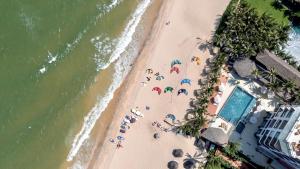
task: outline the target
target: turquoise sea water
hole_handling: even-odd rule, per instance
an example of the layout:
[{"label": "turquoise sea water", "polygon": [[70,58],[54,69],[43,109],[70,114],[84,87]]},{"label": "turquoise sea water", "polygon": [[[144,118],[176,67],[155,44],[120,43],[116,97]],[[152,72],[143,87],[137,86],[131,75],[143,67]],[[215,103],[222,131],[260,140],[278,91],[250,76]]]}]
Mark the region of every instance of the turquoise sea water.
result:
[{"label": "turquoise sea water", "polygon": [[[128,47],[132,41],[132,37],[141,15],[149,4],[149,0],[92,0],[88,1],[82,0],[42,0],[38,1],[28,0],[0,0],[0,45],[0,154],[0,169],[56,169],[67,160],[73,160],[88,137],[93,125],[112,96],[112,92],[116,89],[126,74],[135,51],[121,55]],[[89,88],[97,83],[97,93],[90,97]]]},{"label": "turquoise sea water", "polygon": [[227,121],[232,123],[233,124],[237,124],[237,123],[244,114],[249,113],[251,108],[252,108],[255,103],[255,98],[246,92],[241,89],[240,87],[236,87],[232,93],[223,106],[219,113],[219,117],[220,116]]}]

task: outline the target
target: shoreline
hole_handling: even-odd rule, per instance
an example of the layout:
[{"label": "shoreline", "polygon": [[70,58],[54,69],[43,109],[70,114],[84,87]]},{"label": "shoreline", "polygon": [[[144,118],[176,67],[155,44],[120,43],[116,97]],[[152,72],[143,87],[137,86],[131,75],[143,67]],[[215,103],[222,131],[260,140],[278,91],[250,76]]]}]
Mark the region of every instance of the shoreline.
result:
[{"label": "shoreline", "polygon": [[88,163],[87,168],[94,168],[97,159],[93,157],[101,155],[101,152],[105,143],[108,139],[109,135],[109,131],[114,130],[113,123],[115,116],[119,116],[116,112],[119,104],[122,99],[121,97],[125,94],[129,85],[130,79],[135,70],[134,66],[142,58],[141,54],[151,37],[154,26],[160,11],[164,2],[161,0],[154,0],[145,13],[140,24],[144,28],[148,28],[148,30],[144,30],[142,40],[142,44],[140,48],[137,56],[133,63],[133,67],[123,81],[118,89],[114,93],[113,99],[109,103],[105,110],[102,113],[95,126],[93,132],[92,130],[91,136],[94,140],[95,143],[92,158]]},{"label": "shoreline", "polygon": [[[182,148],[187,153],[194,154],[196,150],[194,144],[194,138],[187,138],[183,136],[172,133],[165,133],[152,127],[151,123],[164,117],[166,113],[173,113],[180,120],[184,119],[186,109],[189,108],[189,100],[194,97],[192,94],[194,90],[198,88],[197,82],[202,75],[199,74],[206,64],[205,60],[211,56],[208,50],[199,51],[199,37],[203,40],[209,40],[212,34],[215,29],[215,25],[218,20],[218,15],[222,14],[229,1],[220,2],[216,0],[212,2],[208,3],[203,0],[192,0],[188,3],[181,1],[173,1],[169,0],[163,1],[152,28],[134,63],[133,67],[118,90],[118,94],[114,95],[113,101],[107,108],[108,111],[110,108],[113,115],[111,123],[107,128],[106,134],[102,146],[93,154],[93,158],[88,168],[93,169],[126,168],[139,169],[148,166],[148,168],[165,168],[168,160],[173,157],[171,153],[173,148]],[[119,132],[119,125],[126,114],[128,114],[131,107],[143,107],[141,111],[145,114],[145,118],[139,118],[137,122],[124,134],[126,141],[122,142],[124,148],[116,150],[115,145],[109,142],[109,138],[115,138]],[[182,78],[190,77],[193,83],[189,86],[184,86],[190,91],[188,96],[172,94],[166,94],[158,95],[151,90],[153,86],[172,86],[177,90],[182,87],[178,83]],[[152,67],[155,72],[158,71],[164,75],[166,75],[164,80],[158,81],[154,79],[148,82],[146,86],[142,87],[140,82],[145,81],[145,70]],[[171,75],[169,71],[170,67],[169,64],[174,58],[179,59],[184,62],[180,67],[181,73],[177,75]],[[201,56],[202,61],[200,65],[192,64],[190,60],[192,56]],[[153,140],[153,132],[158,132],[163,136],[157,141]],[[145,105],[152,108],[148,111],[144,109]],[[199,6],[199,11],[194,9],[195,6]],[[171,24],[165,24],[171,20]]]}]

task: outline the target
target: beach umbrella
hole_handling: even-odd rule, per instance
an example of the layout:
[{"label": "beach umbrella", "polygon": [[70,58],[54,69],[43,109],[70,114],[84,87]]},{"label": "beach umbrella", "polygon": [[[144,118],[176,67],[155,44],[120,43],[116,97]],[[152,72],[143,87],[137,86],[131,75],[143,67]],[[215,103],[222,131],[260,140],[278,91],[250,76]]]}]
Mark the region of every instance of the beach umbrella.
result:
[{"label": "beach umbrella", "polygon": [[177,120],[176,119],[175,115],[171,114],[169,114],[165,117],[171,119],[173,121]]},{"label": "beach umbrella", "polygon": [[172,67],[177,64],[182,64],[180,63],[182,62],[177,59],[173,60],[171,63],[171,67]]},{"label": "beach umbrella", "polygon": [[173,73],[174,71],[178,74],[180,72],[178,67],[175,66],[170,69],[170,73]]},{"label": "beach umbrella", "polygon": [[174,149],[172,153],[174,157],[182,157],[183,155],[183,150],[181,149]]},{"label": "beach umbrella", "polygon": [[169,92],[173,92],[173,88],[169,86],[164,89],[164,93]]},{"label": "beach umbrella", "polygon": [[136,121],[136,119],[135,118],[131,118],[130,121],[130,123],[135,123]]},{"label": "beach umbrella", "polygon": [[153,73],[153,71],[150,67],[149,69],[146,69],[146,73],[151,74]]},{"label": "beach umbrella", "polygon": [[221,83],[219,87],[218,88],[219,92],[223,92],[225,90],[225,86],[224,83]]},{"label": "beach umbrella", "polygon": [[130,122],[129,120],[125,118],[123,121],[127,123],[131,123]]},{"label": "beach umbrella", "polygon": [[194,160],[186,160],[183,164],[184,168],[187,169],[193,169],[197,167],[194,165],[196,165]]},{"label": "beach umbrella", "polygon": [[159,87],[155,87],[151,90],[153,91],[157,91],[160,96],[161,93],[161,89]]},{"label": "beach umbrella", "polygon": [[158,139],[160,137],[159,133],[156,133],[152,136],[156,139]]},{"label": "beach umbrella", "polygon": [[168,165],[168,169],[178,169],[178,163],[175,161],[169,161],[167,167]]},{"label": "beach umbrella", "polygon": [[117,139],[121,141],[124,140],[125,140],[125,138],[121,136],[117,136]]},{"label": "beach umbrella", "polygon": [[181,85],[186,84],[184,83],[191,85],[191,80],[186,78],[186,79],[181,80]]},{"label": "beach umbrella", "polygon": [[128,129],[128,126],[124,125],[121,125],[120,128],[125,130]]},{"label": "beach umbrella", "polygon": [[156,80],[163,80],[164,78],[164,76],[158,76],[157,75]]},{"label": "beach umbrella", "polygon": [[186,89],[179,89],[177,95],[181,95],[179,94],[184,93],[186,95],[188,95],[188,93]]},{"label": "beach umbrella", "polygon": [[262,111],[263,110],[263,106],[262,105],[258,105],[260,106],[257,106],[256,110],[258,111]]},{"label": "beach umbrella", "polygon": [[220,95],[216,95],[214,98],[214,102],[217,104],[219,104],[221,102],[221,98]]}]

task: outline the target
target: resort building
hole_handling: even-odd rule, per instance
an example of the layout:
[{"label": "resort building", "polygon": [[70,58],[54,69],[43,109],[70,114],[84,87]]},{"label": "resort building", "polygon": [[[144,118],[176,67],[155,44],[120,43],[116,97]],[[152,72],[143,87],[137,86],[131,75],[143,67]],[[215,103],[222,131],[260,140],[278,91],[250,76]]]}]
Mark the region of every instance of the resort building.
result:
[{"label": "resort building", "polygon": [[276,164],[276,168],[289,168],[300,169],[300,106],[279,106],[275,109],[274,113],[270,113],[265,117],[263,122],[260,126],[258,130],[255,134],[258,140],[258,146],[257,150],[265,155],[270,158],[273,159]]},{"label": "resort building", "polygon": [[[292,66],[278,56],[267,50],[262,51],[264,52],[259,53],[256,57],[256,65],[258,68],[259,69],[263,71],[269,70],[272,68],[274,68],[275,69],[277,74],[279,75],[282,80],[290,80],[294,81],[297,86],[300,86],[300,72]],[[259,79],[262,80],[264,79]]]}]

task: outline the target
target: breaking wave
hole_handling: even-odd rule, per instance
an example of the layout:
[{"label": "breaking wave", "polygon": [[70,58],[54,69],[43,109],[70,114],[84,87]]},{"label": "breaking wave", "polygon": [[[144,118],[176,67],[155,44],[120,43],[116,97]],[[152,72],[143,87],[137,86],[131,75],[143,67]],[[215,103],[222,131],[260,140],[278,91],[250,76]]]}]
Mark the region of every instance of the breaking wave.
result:
[{"label": "breaking wave", "polygon": [[113,97],[114,92],[121,84],[121,83],[130,70],[130,64],[132,63],[138,52],[134,44],[130,46],[130,44],[134,43],[133,36],[140,21],[144,13],[151,2],[151,0],[142,0],[135,11],[132,15],[128,23],[117,42],[115,49],[112,53],[108,63],[99,65],[98,70],[104,69],[108,67],[112,63],[116,61],[115,67],[115,72],[113,76],[113,81],[104,97],[94,106],[84,119],[83,125],[81,129],[73,141],[71,149],[67,157],[67,161],[72,161],[75,155],[77,154],[81,147],[89,137],[89,135],[93,128],[97,120],[105,109],[110,101]]},{"label": "breaking wave", "polygon": [[[98,9],[100,13],[95,17],[88,23],[86,28],[83,31],[79,32],[75,39],[70,43],[67,43],[65,49],[59,54],[60,53],[52,54],[49,50],[48,53],[47,60],[45,61],[46,63],[39,69],[39,73],[43,74],[44,73],[47,71],[50,64],[54,64],[56,62],[60,59],[69,54],[76,46],[80,41],[84,35],[86,33],[87,33],[90,28],[91,24],[96,24],[98,20],[108,13],[123,1],[124,0],[112,0],[110,4],[108,5],[98,5],[97,8]],[[54,60],[52,56],[56,56]],[[59,30],[60,32],[60,27]]]}]

